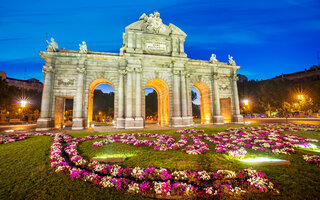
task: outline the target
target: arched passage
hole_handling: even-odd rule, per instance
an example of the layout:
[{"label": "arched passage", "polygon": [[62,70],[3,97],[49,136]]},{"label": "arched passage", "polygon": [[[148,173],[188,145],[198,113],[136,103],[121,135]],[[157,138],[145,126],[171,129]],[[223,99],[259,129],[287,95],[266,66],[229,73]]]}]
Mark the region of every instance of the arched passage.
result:
[{"label": "arched passage", "polygon": [[97,86],[101,84],[108,84],[112,86],[113,88],[113,85],[109,80],[101,78],[102,79],[97,79],[91,83],[89,87],[88,98],[88,107],[87,122],[87,126],[90,127],[91,127],[92,123],[93,109],[93,103],[94,91]]},{"label": "arched passage", "polygon": [[160,125],[168,125],[169,123],[169,88],[168,86],[163,80],[159,79],[153,79],[149,81],[148,81],[145,87],[148,88],[152,88],[157,92],[158,102],[158,120]]},{"label": "arched passage", "polygon": [[200,105],[201,119],[201,123],[204,124],[209,124],[211,121],[211,110],[210,91],[209,87],[205,84],[201,82],[195,83],[193,87],[197,89],[199,91],[200,97]]}]

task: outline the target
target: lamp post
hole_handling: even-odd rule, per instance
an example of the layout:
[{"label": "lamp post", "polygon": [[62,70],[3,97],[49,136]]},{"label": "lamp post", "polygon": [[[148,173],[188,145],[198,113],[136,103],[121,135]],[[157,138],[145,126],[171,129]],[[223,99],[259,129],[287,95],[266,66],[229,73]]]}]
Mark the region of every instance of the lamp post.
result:
[{"label": "lamp post", "polygon": [[245,125],[245,116],[247,115],[247,113],[249,105],[249,101],[250,100],[246,99],[244,101],[243,99],[244,107],[244,115],[245,115],[243,118],[244,122]]},{"label": "lamp post", "polygon": [[25,112],[24,112],[26,107],[27,107],[28,102],[25,100],[21,100],[20,103],[21,110],[22,112],[22,117],[24,121],[25,116]]}]

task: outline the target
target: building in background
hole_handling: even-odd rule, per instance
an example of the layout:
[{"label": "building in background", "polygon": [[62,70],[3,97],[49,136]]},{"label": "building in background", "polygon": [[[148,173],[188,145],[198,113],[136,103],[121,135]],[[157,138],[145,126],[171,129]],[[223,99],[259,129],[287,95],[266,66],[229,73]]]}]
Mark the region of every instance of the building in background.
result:
[{"label": "building in background", "polygon": [[1,71],[0,72],[0,78],[1,80],[5,80],[7,82],[9,86],[13,86],[23,89],[21,88],[28,90],[34,90],[40,93],[42,92],[43,85],[39,80],[32,78],[33,79],[24,80],[12,78],[7,77],[5,72]]},{"label": "building in background", "polygon": [[307,80],[311,81],[320,80],[320,66],[315,65],[311,67],[310,68],[310,69],[293,73],[287,74],[283,74],[279,76],[277,76],[273,79],[286,79],[293,80],[297,82],[301,82],[303,80]]},{"label": "building in background", "polygon": [[241,82],[248,81],[248,79],[245,75],[239,74],[237,74],[238,78],[238,82]]}]

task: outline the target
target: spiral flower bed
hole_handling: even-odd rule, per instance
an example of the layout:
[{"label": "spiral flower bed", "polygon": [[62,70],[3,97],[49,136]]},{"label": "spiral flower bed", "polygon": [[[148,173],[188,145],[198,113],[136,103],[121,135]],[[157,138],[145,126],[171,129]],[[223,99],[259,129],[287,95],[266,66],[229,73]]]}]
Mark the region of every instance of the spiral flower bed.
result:
[{"label": "spiral flower bed", "polygon": [[[182,199],[192,197],[211,198],[215,196],[229,195],[236,196],[254,192],[258,193],[265,192],[279,193],[275,186],[265,174],[256,170],[248,169],[240,170],[236,172],[228,170],[219,170],[215,172],[199,171],[200,170],[190,171],[178,171],[161,168],[149,167],[144,169],[137,167],[133,168],[127,167],[123,168],[118,165],[112,165],[100,163],[96,161],[90,162],[84,159],[77,150],[77,147],[81,142],[101,138],[106,138],[106,135],[101,135],[73,138],[66,134],[58,133],[32,133],[34,134],[13,135],[2,137],[0,141],[8,141],[13,142],[25,139],[31,136],[50,136],[54,138],[50,153],[51,167],[58,173],[64,173],[68,175],[73,179],[80,179],[105,188],[113,188],[130,193],[137,193],[156,198],[171,198]],[[117,135],[118,138],[125,137]]]},{"label": "spiral flower bed", "polygon": [[[97,148],[114,142],[138,146],[153,146],[155,151],[161,151],[176,150],[182,148],[182,151],[188,154],[196,155],[205,153],[209,151],[209,146],[204,140],[212,143],[215,147],[215,151],[237,157],[242,157],[247,153],[246,149],[250,149],[258,151],[268,151],[276,154],[281,153],[287,154],[293,153],[295,148],[315,148],[310,142],[318,142],[315,140],[306,139],[293,134],[280,134],[281,131],[292,127],[263,127],[259,128],[245,127],[240,128],[227,129],[225,132],[214,134],[190,135],[188,136],[180,135],[180,140],[176,141],[174,137],[170,135],[166,135],[146,133],[134,133],[102,135],[93,135],[85,137],[73,138],[67,134],[57,133],[32,133],[28,134],[12,135],[0,137],[0,144],[4,144],[18,141],[26,139],[32,136],[50,136],[54,138],[50,153],[51,167],[58,173],[64,173],[68,175],[73,179],[79,179],[90,182],[103,188],[112,188],[133,194],[141,194],[149,197],[156,198],[184,199],[189,198],[217,198],[224,195],[239,197],[247,194],[269,192],[275,194],[279,193],[276,187],[264,173],[251,169],[242,169],[238,171],[222,170],[211,172],[196,170],[194,171],[178,170],[150,167],[146,168],[134,167],[122,167],[118,165],[112,165],[84,159],[76,149],[81,142],[99,139],[104,139],[100,141],[93,142],[93,147]],[[311,156],[304,155],[304,159],[309,163],[319,165],[320,156],[315,155]],[[150,137],[155,140],[142,140],[138,137]],[[193,144],[187,145],[189,141],[188,137],[193,140]],[[317,131],[313,126],[312,130]]]}]

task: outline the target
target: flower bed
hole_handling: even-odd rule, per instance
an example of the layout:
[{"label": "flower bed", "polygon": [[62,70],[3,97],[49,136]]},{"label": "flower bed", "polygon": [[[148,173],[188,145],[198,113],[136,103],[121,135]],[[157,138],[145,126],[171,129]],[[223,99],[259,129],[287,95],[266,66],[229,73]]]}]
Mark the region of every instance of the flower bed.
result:
[{"label": "flower bed", "polygon": [[[81,142],[101,138],[107,138],[107,135],[102,135],[72,138],[68,134],[57,133],[37,133],[33,134],[27,134],[23,135],[23,139],[32,136],[50,136],[54,138],[50,153],[51,166],[58,173],[63,173],[67,174],[74,179],[80,179],[107,188],[113,188],[131,193],[139,193],[150,197],[165,198],[173,197],[182,199],[192,197],[199,198],[197,197],[211,198],[215,196],[225,195],[238,196],[246,193],[258,192],[271,192],[278,193],[270,179],[263,173],[255,170],[249,169],[240,170],[237,172],[226,170],[219,170],[216,172],[196,171],[178,171],[161,168],[160,169],[152,167],[144,169],[138,167],[132,168],[129,167],[123,168],[117,165],[113,165],[103,164],[95,161],[90,162],[82,158],[78,152],[77,147]],[[11,136],[6,138],[2,137],[1,141],[8,141],[12,142],[20,140],[22,135]],[[194,146],[203,145],[198,137],[192,136],[195,142]],[[123,136],[113,136],[121,139]],[[206,148],[199,148],[201,149],[206,152]],[[166,138],[170,140],[171,136]]]},{"label": "flower bed", "polygon": [[177,130],[176,133],[186,134],[187,133],[203,133],[204,131],[205,130],[193,129],[184,129],[182,130]]},{"label": "flower bed", "polygon": [[241,128],[237,128],[227,129],[226,132],[222,132],[217,134],[210,135],[206,134],[200,135],[198,136],[213,143],[217,152],[225,153],[232,156],[238,156],[243,157],[247,152],[245,148],[249,148],[258,151],[268,151],[277,154],[281,153],[286,154],[294,152],[294,148],[297,148],[303,146],[310,146],[309,141],[318,142],[317,140],[301,138],[300,136],[292,134],[281,134],[280,129],[265,127],[261,128],[251,127],[245,127]]},{"label": "flower bed", "polygon": [[320,167],[320,156],[316,155],[311,156],[305,155],[303,157],[304,161],[305,159],[308,163],[313,164],[314,164]]},{"label": "flower bed", "polygon": [[[247,148],[258,151],[268,151],[277,154],[284,154],[293,153],[295,148],[303,147],[306,148],[311,148],[312,146],[309,142],[319,142],[316,140],[301,138],[300,136],[292,134],[281,134],[281,129],[277,128],[264,127],[260,128],[252,127],[244,127],[242,128],[237,128],[227,129],[226,132],[222,132],[215,134],[189,135],[194,143],[185,147],[182,151],[188,154],[196,155],[205,153],[209,151],[209,145],[200,139],[206,140],[215,145],[216,152],[224,153],[231,156],[238,157],[244,157],[247,153],[246,147]],[[105,140],[93,143],[93,147],[97,148],[104,145],[116,142],[138,146],[154,146],[154,150],[159,151],[164,151],[178,149],[186,145],[189,140],[185,135],[181,135],[181,139],[176,143],[174,137],[167,135],[144,133],[128,133],[124,134],[101,135],[97,138],[106,138]],[[139,140],[138,137],[149,137],[156,138],[156,140]]]}]

